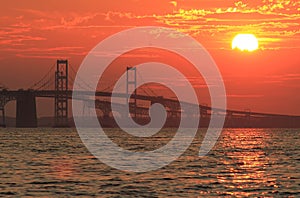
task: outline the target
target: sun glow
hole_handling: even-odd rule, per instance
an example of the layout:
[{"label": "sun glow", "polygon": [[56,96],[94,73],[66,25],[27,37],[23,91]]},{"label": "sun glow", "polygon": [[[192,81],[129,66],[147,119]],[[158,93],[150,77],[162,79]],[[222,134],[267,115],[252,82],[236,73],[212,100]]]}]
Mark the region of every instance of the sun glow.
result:
[{"label": "sun glow", "polygon": [[244,51],[253,51],[257,49],[258,49],[258,41],[256,37],[252,34],[237,34],[232,41],[232,49],[238,48],[239,50]]}]

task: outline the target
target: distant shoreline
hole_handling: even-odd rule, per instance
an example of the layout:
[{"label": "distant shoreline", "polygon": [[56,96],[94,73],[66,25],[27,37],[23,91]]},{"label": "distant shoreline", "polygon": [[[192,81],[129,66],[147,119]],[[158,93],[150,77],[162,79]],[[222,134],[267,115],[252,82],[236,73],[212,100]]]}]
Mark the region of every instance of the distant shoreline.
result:
[{"label": "distant shoreline", "polygon": [[[225,123],[223,128],[300,128],[300,116],[294,116],[290,118],[267,118],[269,119],[263,118],[252,118],[250,119],[245,117],[235,118],[230,119],[226,118]],[[38,119],[38,123],[37,128],[75,128],[73,117],[68,119],[68,125],[65,127],[55,127],[55,122],[53,117],[42,117]],[[100,123],[103,128],[118,128],[118,126],[113,118],[103,119],[99,118]],[[165,124],[163,128],[178,128],[179,119],[169,119]],[[16,128],[16,119],[11,117],[6,117],[6,128]],[[200,118],[199,128],[207,128],[210,121],[209,117]],[[150,121],[149,118],[138,119],[138,123],[142,125],[146,124]],[[96,125],[90,124],[90,120],[86,119],[87,127],[97,127]],[[187,127],[189,126],[184,126]]]}]

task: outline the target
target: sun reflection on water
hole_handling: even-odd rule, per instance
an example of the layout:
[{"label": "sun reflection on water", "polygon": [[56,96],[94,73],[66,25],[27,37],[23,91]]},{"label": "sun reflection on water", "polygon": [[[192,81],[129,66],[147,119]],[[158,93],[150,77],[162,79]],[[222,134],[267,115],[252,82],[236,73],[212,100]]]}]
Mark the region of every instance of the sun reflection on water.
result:
[{"label": "sun reflection on water", "polygon": [[[269,131],[266,131],[262,129],[246,129],[247,133],[243,132],[245,129],[236,130],[231,130],[223,136],[223,141],[221,141],[221,146],[224,150],[224,157],[221,162],[226,165],[226,169],[224,174],[218,174],[218,181],[221,183],[225,183],[227,188],[232,189],[240,189],[240,191],[229,192],[227,193],[231,195],[242,196],[249,196],[256,193],[258,189],[262,186],[272,186],[277,189],[276,179],[270,177],[268,171],[268,167],[270,166],[271,160],[268,155],[265,151],[269,146],[267,141],[270,137]],[[247,192],[243,191],[247,188]]]}]

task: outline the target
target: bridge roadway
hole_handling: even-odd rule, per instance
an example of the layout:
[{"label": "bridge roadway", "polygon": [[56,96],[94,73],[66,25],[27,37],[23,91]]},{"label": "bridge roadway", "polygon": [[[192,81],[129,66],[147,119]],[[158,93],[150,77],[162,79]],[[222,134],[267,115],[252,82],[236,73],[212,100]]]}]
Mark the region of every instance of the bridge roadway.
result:
[{"label": "bridge roadway", "polygon": [[[29,92],[36,97],[53,98],[58,94],[65,94],[65,92],[60,93],[56,91],[50,90],[37,90],[39,91],[31,90],[0,90],[0,101],[4,100],[7,102],[12,100],[16,100],[18,96],[22,95]],[[216,113],[222,113],[226,112],[227,114],[234,115],[232,114],[241,115],[249,115],[258,116],[279,117],[300,117],[298,116],[287,115],[281,114],[273,114],[267,113],[255,112],[236,110],[227,110],[216,108],[212,108],[208,106],[203,105],[199,105],[199,106],[201,110],[212,111]],[[162,103],[167,107],[176,111],[180,108],[178,105],[178,101],[173,99],[163,98],[164,97],[154,96],[137,95],[131,97],[140,100],[149,101],[153,104],[154,103]],[[103,92],[99,91],[95,92],[89,91],[75,91],[79,97],[78,99],[82,98],[79,96],[91,96],[108,97],[112,97],[112,92]],[[114,93],[114,97],[127,98],[127,93]],[[184,104],[192,108],[197,107],[198,105],[186,102],[181,102]],[[67,93],[69,99],[72,99],[73,91],[69,90]],[[1,101],[0,104],[1,106]]]}]

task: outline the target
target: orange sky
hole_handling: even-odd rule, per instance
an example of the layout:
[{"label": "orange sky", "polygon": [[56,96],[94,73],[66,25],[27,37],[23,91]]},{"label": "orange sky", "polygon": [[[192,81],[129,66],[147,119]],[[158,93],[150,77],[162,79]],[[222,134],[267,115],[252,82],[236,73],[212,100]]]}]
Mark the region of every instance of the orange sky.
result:
[{"label": "orange sky", "polygon": [[[232,109],[250,109],[254,111],[300,115],[300,46],[300,2],[296,0],[291,1],[275,0],[253,0],[249,1],[217,0],[183,0],[173,1],[151,0],[114,0],[110,1],[98,0],[53,0],[49,1],[31,0],[23,1],[11,0],[1,4],[0,15],[0,82],[11,89],[27,88],[45,74],[58,58],[68,58],[75,69],[79,66],[83,58],[95,45],[108,36],[128,28],[144,25],[153,25],[174,28],[190,35],[196,39],[209,51],[216,62],[223,76],[228,96],[228,107]],[[231,49],[231,40],[238,33],[254,33],[259,40],[260,48],[254,52],[243,52]]]}]

